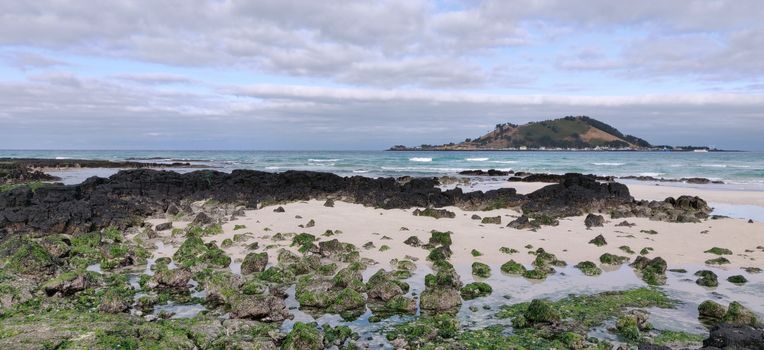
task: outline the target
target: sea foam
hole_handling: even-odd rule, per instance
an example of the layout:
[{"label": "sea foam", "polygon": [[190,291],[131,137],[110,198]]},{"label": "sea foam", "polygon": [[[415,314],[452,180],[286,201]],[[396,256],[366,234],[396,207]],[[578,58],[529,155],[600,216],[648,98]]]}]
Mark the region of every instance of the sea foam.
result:
[{"label": "sea foam", "polygon": [[309,162],[335,162],[340,161],[343,159],[308,159]]},{"label": "sea foam", "polygon": [[420,157],[412,157],[414,158],[410,158],[409,161],[416,162],[431,162],[432,160],[432,158]]}]

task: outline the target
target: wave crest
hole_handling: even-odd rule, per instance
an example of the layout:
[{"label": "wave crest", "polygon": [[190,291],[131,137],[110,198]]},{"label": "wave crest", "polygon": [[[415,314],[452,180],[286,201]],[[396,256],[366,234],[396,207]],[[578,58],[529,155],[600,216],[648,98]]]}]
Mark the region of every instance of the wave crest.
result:
[{"label": "wave crest", "polygon": [[414,158],[410,158],[409,161],[416,162],[432,162],[432,158],[422,157],[412,157]]}]

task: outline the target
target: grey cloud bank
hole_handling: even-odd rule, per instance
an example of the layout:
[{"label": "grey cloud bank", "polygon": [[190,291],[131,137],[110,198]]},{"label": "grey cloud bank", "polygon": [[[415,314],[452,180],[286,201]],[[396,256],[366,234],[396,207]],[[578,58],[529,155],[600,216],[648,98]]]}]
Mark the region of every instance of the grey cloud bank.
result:
[{"label": "grey cloud bank", "polygon": [[764,95],[761,88],[764,69],[764,24],[760,21],[757,1],[643,1],[638,3],[546,1],[381,1],[198,1],[30,2],[0,1],[0,129],[4,130],[0,148],[341,149],[380,149],[395,144],[442,143],[477,136],[501,122],[522,122],[571,115],[589,115],[658,144],[709,144],[724,148],[764,149]]}]

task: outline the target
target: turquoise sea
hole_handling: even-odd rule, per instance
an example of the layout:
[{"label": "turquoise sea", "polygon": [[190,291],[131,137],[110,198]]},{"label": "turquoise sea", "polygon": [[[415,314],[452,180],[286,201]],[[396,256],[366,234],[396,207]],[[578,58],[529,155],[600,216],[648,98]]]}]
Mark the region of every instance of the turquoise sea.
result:
[{"label": "turquoise sea", "polygon": [[[349,151],[116,151],[36,150],[32,151],[6,150],[0,152],[1,157],[73,158],[162,162],[182,161],[225,171],[236,169],[252,169],[265,171],[308,170],[330,172],[345,176],[431,176],[454,175],[463,170],[472,169],[496,169],[520,171],[557,173],[576,172],[618,176],[639,175],[668,178],[701,177],[725,181],[727,188],[755,190],[764,190],[764,152],[714,152],[704,153],[682,152],[573,152],[534,151],[426,152]],[[91,175],[109,175],[113,170],[91,171]],[[69,183],[80,179],[76,179],[64,180]]]}]

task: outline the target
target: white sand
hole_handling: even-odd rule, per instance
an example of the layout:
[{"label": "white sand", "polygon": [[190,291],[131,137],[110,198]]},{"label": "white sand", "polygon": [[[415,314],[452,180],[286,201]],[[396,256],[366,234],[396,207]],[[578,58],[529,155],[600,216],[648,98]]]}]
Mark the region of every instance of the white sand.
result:
[{"label": "white sand", "polygon": [[[614,227],[620,220],[610,220],[602,227],[586,230],[583,217],[563,218],[557,227],[544,226],[536,232],[528,230],[515,230],[504,226],[520,213],[507,209],[484,212],[468,212],[455,208],[446,208],[456,213],[455,219],[439,219],[412,216],[412,210],[383,210],[338,201],[333,208],[324,207],[321,201],[284,204],[285,213],[275,213],[272,207],[247,211],[245,217],[225,223],[223,234],[205,238],[219,243],[237,233],[252,232],[252,238],[225,249],[235,260],[243,258],[246,253],[245,245],[258,241],[261,251],[268,245],[279,244],[269,250],[272,263],[279,247],[288,247],[291,240],[274,242],[270,237],[276,233],[305,232],[313,234],[323,240],[336,238],[341,241],[356,244],[362,256],[379,261],[381,267],[387,267],[390,260],[408,255],[419,258],[418,264],[424,263],[427,250],[406,245],[402,242],[410,236],[415,235],[425,242],[429,239],[431,230],[453,231],[452,263],[469,263],[479,261],[494,265],[513,259],[527,265],[535,258],[527,252],[540,247],[573,265],[586,259],[597,263],[600,255],[606,252],[629,257],[632,261],[637,255],[624,253],[618,248],[624,244],[637,253],[644,247],[651,247],[655,249],[648,257],[662,257],[668,261],[670,267],[703,264],[705,260],[717,257],[703,252],[715,246],[731,249],[735,254],[726,256],[731,262],[726,268],[733,269],[749,266],[760,266],[764,258],[764,251],[755,247],[764,245],[764,223],[751,223],[738,219],[707,220],[701,223],[674,223],[658,222],[642,218],[628,218],[629,222],[636,223],[634,227]],[[483,216],[502,216],[502,225],[484,224],[470,218],[474,213]],[[605,246],[598,247],[587,242],[601,233],[609,243]],[[169,238],[169,230],[159,233],[177,249],[183,237]],[[519,253],[509,255],[498,252],[500,247],[515,248]],[[327,230],[342,230],[342,234],[326,237],[320,236]],[[637,186],[633,193],[649,194],[651,189]],[[315,227],[301,229],[298,225],[307,223],[311,219],[315,220]],[[377,247],[368,251],[360,246],[370,241]],[[472,257],[471,249],[479,250],[483,255],[479,257]],[[653,235],[640,232],[642,230],[656,230],[658,234]],[[379,246],[388,245],[390,250],[380,253]],[[246,225],[245,229],[233,231],[234,225]],[[185,224],[177,222],[174,226],[181,227]],[[165,221],[157,218],[153,224]],[[400,227],[407,227],[409,231],[402,231]],[[531,244],[533,249],[523,248]],[[654,191],[653,195],[664,196]],[[384,241],[383,236],[392,238]]]}]

